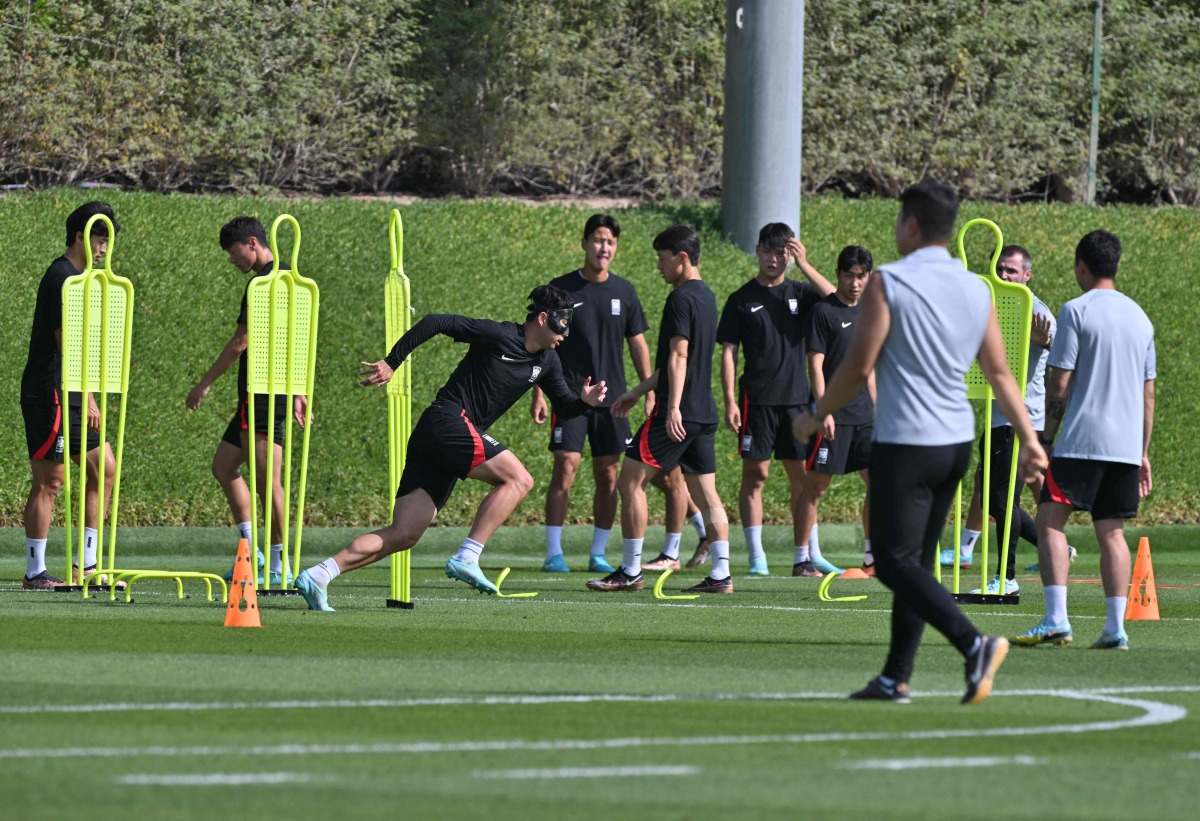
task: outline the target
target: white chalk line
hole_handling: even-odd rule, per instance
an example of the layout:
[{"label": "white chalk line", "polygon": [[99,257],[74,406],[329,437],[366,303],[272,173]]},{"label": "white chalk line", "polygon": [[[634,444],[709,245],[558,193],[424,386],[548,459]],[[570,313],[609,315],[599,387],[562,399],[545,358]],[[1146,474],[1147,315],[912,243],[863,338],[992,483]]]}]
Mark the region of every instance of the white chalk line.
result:
[{"label": "white chalk line", "polygon": [[130,774],[115,779],[115,783],[128,786],[224,786],[265,785],[304,783],[311,780],[311,776],[302,773],[276,772],[247,774],[231,773],[186,774]]},{"label": "white chalk line", "polygon": [[510,780],[537,780],[657,776],[683,776],[696,775],[700,771],[698,767],[683,765],[665,765],[663,766],[626,766],[575,768],[479,770],[472,772],[472,776],[483,779]]},{"label": "white chalk line", "polygon": [[1043,696],[1104,703],[1142,710],[1142,715],[1126,719],[1026,727],[1004,727],[973,729],[943,729],[891,732],[862,732],[664,737],[633,737],[606,739],[510,740],[447,742],[426,741],[365,744],[310,744],[189,746],[30,748],[0,749],[0,759],[50,759],[73,758],[243,756],[424,754],[462,752],[552,751],[779,744],[841,743],[859,741],[928,740],[959,738],[1012,737],[1101,732],[1177,723],[1188,715],[1185,708],[1159,702],[1069,690],[1022,690],[996,693],[992,696]]},{"label": "white chalk line", "polygon": [[854,769],[898,771],[920,769],[959,768],[977,768],[1018,765],[1022,766],[1040,764],[1043,760],[1023,755],[1004,757],[919,758],[899,759],[871,759],[845,764],[845,768]]},{"label": "white chalk line", "polygon": [[[58,705],[0,705],[0,715],[73,714],[135,712],[164,712],[317,709],[394,709],[453,706],[479,706],[614,703],[661,703],[684,702],[842,700],[847,694],[843,692],[794,692],[790,693],[644,694],[527,694],[433,697],[398,699],[369,699],[295,700],[221,702],[98,703]],[[1100,695],[1200,692],[1200,685],[1097,688],[1072,691]],[[1043,695],[1047,690],[996,691],[995,695]],[[915,693],[919,697],[949,697],[961,694],[954,691]]]}]

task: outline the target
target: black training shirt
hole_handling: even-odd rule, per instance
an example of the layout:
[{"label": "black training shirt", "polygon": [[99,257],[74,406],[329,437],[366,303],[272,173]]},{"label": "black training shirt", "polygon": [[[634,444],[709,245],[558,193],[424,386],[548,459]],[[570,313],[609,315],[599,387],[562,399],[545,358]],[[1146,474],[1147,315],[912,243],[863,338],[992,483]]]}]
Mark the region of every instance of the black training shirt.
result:
[{"label": "black training shirt", "polygon": [[[846,306],[835,293],[820,300],[813,308],[811,314],[811,324],[806,338],[807,350],[824,354],[822,370],[827,386],[848,352],[856,329],[859,315],[859,306]],[[833,414],[836,423],[846,425],[862,425],[874,423],[874,407],[866,386],[842,409]]]},{"label": "black training shirt", "polygon": [[[62,328],[62,286],[69,277],[82,273],[63,255],[53,261],[43,276],[38,287],[27,361],[22,377],[21,396],[46,397],[62,387],[61,354],[55,332]],[[82,398],[78,392],[72,392],[68,403],[73,406],[81,406]]]},{"label": "black training shirt", "polygon": [[822,297],[810,283],[789,279],[774,287],[766,287],[753,278],[730,295],[723,310],[717,333],[718,343],[739,345],[744,361],[739,387],[751,405],[798,405],[808,402],[810,393],[806,372],[804,336],[812,306]]},{"label": "black training shirt", "polygon": [[717,317],[716,301],[711,289],[702,279],[685,281],[671,291],[664,305],[658,338],[655,364],[658,374],[656,400],[665,413],[670,392],[670,374],[667,366],[672,336],[680,336],[689,340],[684,384],[681,396],[680,411],[683,420],[700,423],[715,423],[719,420],[712,392],[712,363]]},{"label": "black training shirt", "polygon": [[424,317],[399,339],[385,360],[394,370],[421,344],[440,333],[470,345],[470,349],[438,393],[431,407],[442,406],[452,411],[465,410],[468,418],[481,431],[485,431],[517,401],[536,384],[548,395],[557,415],[563,418],[578,416],[590,407],[565,382],[559,357],[553,350],[543,350],[531,354],[525,348],[524,326],[514,323],[436,314]]},{"label": "black training shirt", "polygon": [[570,325],[570,334],[556,349],[567,385],[578,392],[590,375],[594,382],[607,381],[608,394],[604,404],[609,405],[626,390],[623,350],[626,339],[644,333],[648,327],[638,295],[629,281],[610,272],[605,282],[591,282],[584,277],[581,269],[553,279],[549,284],[573,296],[573,318]]},{"label": "black training shirt", "polygon": [[[248,325],[248,287],[254,279],[269,274],[273,269],[273,261],[264,264],[248,281],[244,290],[237,321],[238,325]],[[247,396],[247,378],[246,371],[248,358],[247,350],[243,350],[239,358],[238,371],[238,393],[239,401]],[[290,270],[290,265],[280,262],[280,268],[284,270]]]}]

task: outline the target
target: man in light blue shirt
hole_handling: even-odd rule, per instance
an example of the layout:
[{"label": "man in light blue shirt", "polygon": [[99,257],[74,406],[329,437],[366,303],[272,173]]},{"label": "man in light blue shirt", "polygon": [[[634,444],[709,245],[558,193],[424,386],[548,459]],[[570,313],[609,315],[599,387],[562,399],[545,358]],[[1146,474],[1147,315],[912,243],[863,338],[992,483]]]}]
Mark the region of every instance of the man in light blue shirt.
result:
[{"label": "man in light blue shirt", "polygon": [[1051,351],[1047,387],[1045,439],[1051,440],[1059,432],[1039,505],[1038,522],[1040,568],[1046,596],[1046,615],[1042,622],[1014,640],[1018,645],[1069,644],[1073,638],[1066,610],[1067,551],[1064,527],[1072,510],[1090,510],[1101,554],[1101,571],[1108,613],[1101,637],[1091,647],[1098,649],[1129,649],[1123,622],[1130,582],[1130,552],[1123,533],[1123,520],[1137,516],[1139,501],[1152,487],[1148,450],[1152,434],[1156,367],[1153,325],[1138,304],[1114,288],[1121,252],[1120,239],[1107,231],[1094,231],[1085,236],[1076,247],[1075,276],[1084,294],[1065,304],[1059,314],[1058,333]]}]

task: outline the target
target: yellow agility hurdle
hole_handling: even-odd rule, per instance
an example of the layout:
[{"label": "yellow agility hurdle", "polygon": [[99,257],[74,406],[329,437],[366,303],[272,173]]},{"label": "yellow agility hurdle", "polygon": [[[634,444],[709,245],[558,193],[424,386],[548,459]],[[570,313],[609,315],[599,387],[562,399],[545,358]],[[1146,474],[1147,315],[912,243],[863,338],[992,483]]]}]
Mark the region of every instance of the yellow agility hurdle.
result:
[{"label": "yellow agility hurdle", "polygon": [[[256,428],[254,395],[266,395],[268,409],[273,409],[277,397],[286,396],[287,415],[281,467],[284,502],[280,529],[283,541],[282,586],[272,590],[269,570],[264,573],[259,595],[299,595],[292,585],[300,564],[308,460],[310,444],[319,308],[319,289],[314,281],[299,274],[298,266],[301,232],[298,220],[287,214],[276,217],[270,229],[270,247],[275,261],[269,274],[254,278],[247,287],[247,375],[251,517],[253,522],[251,556],[259,550]],[[307,396],[294,518],[292,505],[293,401],[297,393]],[[273,411],[268,415],[264,532],[269,536],[273,517],[275,420]],[[295,229],[290,271],[281,267],[277,236],[280,225],[287,222]],[[289,552],[289,535],[294,534]]]},{"label": "yellow agility hurdle", "polygon": [[[387,386],[388,430],[388,503],[393,509],[396,494],[405,464],[406,449],[412,426],[412,356],[408,356],[394,373]],[[390,350],[401,336],[411,328],[412,314],[410,281],[403,271],[403,223],[398,209],[393,209],[389,216],[390,269],[384,285],[386,350]],[[392,554],[390,570],[390,596],[385,603],[388,608],[413,609],[414,605],[411,599],[411,549]]]},{"label": "yellow agility hurdle", "polygon": [[[71,472],[69,461],[64,469],[66,552],[66,578],[71,579],[73,565],[78,564],[82,584],[66,584],[59,589],[82,592],[84,598],[91,598],[89,587],[106,575],[111,600],[115,600],[119,582],[125,582],[126,602],[131,601],[132,583],[140,578],[173,578],[182,599],[182,578],[198,578],[206,583],[208,599],[212,601],[212,580],[220,582],[224,597],[225,585],[219,576],[205,573],[118,569],[115,562],[115,553],[129,381],[134,295],[133,283],[111,271],[117,236],[111,221],[101,213],[91,217],[85,227],[86,268],[82,273],[67,279],[62,286],[62,397],[69,397],[71,392],[96,393],[100,415],[101,447],[107,442],[108,393],[120,395],[107,551],[105,549],[103,490],[106,466],[103,452],[98,465],[98,482],[101,489],[97,533],[97,570],[83,578],[85,537],[84,528],[79,528],[78,555],[72,547]],[[95,268],[90,238],[97,220],[106,224],[109,240],[103,268]],[[79,444],[80,472],[78,511],[80,521],[84,520],[87,479],[86,462],[87,438],[84,434]],[[63,425],[63,453],[70,454],[70,424]]]},{"label": "yellow agility hurdle", "polygon": [[[965,249],[965,238],[968,231],[976,225],[990,228],[996,238],[988,273],[978,275],[989,287],[997,314],[1008,364],[1017,382],[1021,397],[1025,397],[1028,372],[1028,358],[1033,307],[1033,294],[1025,285],[1007,282],[999,278],[996,269],[1004,243],[1002,231],[996,223],[986,219],[972,219],[960,229],[957,241],[958,253],[964,267],[968,267]],[[981,577],[980,589],[985,591],[989,571],[988,550],[992,417],[993,392],[976,360],[971,366],[965,378],[970,399],[982,400],[984,439],[981,496],[983,528],[979,538]],[[962,487],[961,482],[956,491],[954,509],[954,554],[952,590],[957,600],[964,603],[1019,603],[1019,596],[960,593],[960,570]],[[1000,534],[1000,563],[1003,568],[1007,560],[1009,539],[1014,517],[1010,515],[1006,517],[1004,533]],[[1009,473],[1009,488],[1013,487],[1016,480],[1018,448],[1014,448]],[[941,576],[940,561],[935,566],[939,581]]]}]

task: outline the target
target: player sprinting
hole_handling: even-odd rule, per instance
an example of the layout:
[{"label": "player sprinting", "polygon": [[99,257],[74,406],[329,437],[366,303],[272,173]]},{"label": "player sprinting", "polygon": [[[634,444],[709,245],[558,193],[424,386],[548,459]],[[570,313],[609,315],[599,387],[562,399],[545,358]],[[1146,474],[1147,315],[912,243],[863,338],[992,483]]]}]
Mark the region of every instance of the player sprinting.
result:
[{"label": "player sprinting", "polygon": [[641,569],[641,555],[647,516],[645,486],[657,473],[681,466],[691,497],[700,504],[710,539],[712,573],[688,591],[706,593],[733,593],[729,564],[727,518],[715,485],[714,435],[719,421],[711,389],[711,363],[715,340],[717,314],[714,294],[699,274],[700,240],[690,227],[676,225],[658,234],[653,243],[661,276],[672,289],[665,303],[659,330],[654,372],[646,380],[614,401],[613,414],[625,416],[641,397],[653,390],[656,395],[653,415],[642,425],[628,447],[617,483],[620,496],[623,544],[622,566],[608,576],[587,582],[588,589],[605,592],[642,590],[645,584]]},{"label": "player sprinting", "polygon": [[[31,486],[23,516],[27,566],[21,587],[28,590],[50,590],[65,582],[46,571],[45,555],[55,500],[64,482],[64,423],[70,425],[70,459],[78,464],[80,439],[85,435],[84,421],[86,417],[86,476],[84,525],[83,578],[95,572],[97,561],[97,530],[100,508],[99,468],[101,455],[100,409],[91,392],[86,393],[86,411],[82,393],[72,393],[62,402],[62,286],[68,278],[82,273],[88,261],[84,233],[88,220],[95,215],[107,216],[118,233],[120,229],[111,206],[94,200],[75,209],[66,219],[66,252],[51,263],[39,283],[26,365],[22,375],[20,402],[25,427],[31,471]],[[97,220],[89,235],[94,265],[106,255],[109,239],[107,225]],[[103,510],[108,511],[116,464],[110,446],[105,441],[103,450],[104,466]],[[82,582],[75,565],[73,582]]]},{"label": "player sprinting", "polygon": [[1045,437],[1054,442],[1054,451],[1042,491],[1037,520],[1040,572],[1045,591],[1046,615],[1038,625],[1013,639],[1017,645],[1070,644],[1073,635],[1066,608],[1068,556],[1064,527],[1072,510],[1090,510],[1099,547],[1107,616],[1100,638],[1092,644],[1092,648],[1127,650],[1129,645],[1123,622],[1130,582],[1130,551],[1124,537],[1124,520],[1137,516],[1139,501],[1153,488],[1148,453],[1153,427],[1156,363],[1153,325],[1139,305],[1114,287],[1121,254],[1120,239],[1106,231],[1094,231],[1082,237],[1075,251],[1075,278],[1084,294],[1064,304],[1058,316],[1058,331],[1048,361]]},{"label": "player sprinting", "polygon": [[326,590],[333,578],[414,546],[446,503],[459,479],[472,478],[493,486],[479,506],[469,534],[444,568],[448,577],[465,582],[483,593],[493,594],[498,590],[477,565],[488,539],[533,487],[533,479],[515,454],[486,432],[491,425],[536,384],[549,395],[558,416],[570,419],[604,403],[607,384],[585,379],[580,395],[569,390],[555,349],[569,333],[574,301],[569,294],[546,284],[532,290],[524,324],[450,315],[427,315],[403,335],[383,360],[364,364],[362,386],[386,385],[399,365],[419,346],[440,333],[471,347],[411,431],[390,526],[359,536],[336,555],[300,573],[295,584],[312,610],[332,611]]},{"label": "player sprinting", "polygon": [[[238,405],[223,434],[213,458],[211,469],[227,500],[240,538],[252,543],[251,502],[250,492],[240,470],[249,457],[250,443],[247,377],[248,317],[248,281],[243,293],[234,332],[209,369],[187,395],[186,406],[193,411],[200,408],[216,380],[237,361]],[[218,242],[232,265],[244,274],[252,272],[251,280],[270,274],[274,261],[262,223],[254,217],[240,216],[222,226]],[[282,526],[285,498],[282,483],[282,451],[286,429],[287,400],[285,395],[276,395],[274,406],[274,439],[272,507],[269,578],[271,585],[291,585],[282,576],[283,541]],[[271,411],[268,395],[255,394],[255,424],[254,447],[258,496],[265,507],[267,487],[267,435]],[[305,425],[306,396],[297,393],[293,399],[293,413],[300,426]],[[226,579],[232,578],[232,569],[225,574]],[[260,575],[262,557],[258,558]]]},{"label": "player sprinting", "polygon": [[[874,577],[875,569],[870,537],[869,502],[871,444],[874,432],[875,382],[873,370],[861,391],[843,408],[824,418],[820,429],[810,441],[796,530],[796,534],[807,534],[816,523],[819,503],[834,476],[858,472],[868,489],[863,505],[864,550],[863,571]],[[820,401],[833,375],[845,358],[858,327],[860,298],[870,278],[873,263],[871,254],[863,247],[848,246],[839,253],[836,272],[837,289],[812,307],[806,338],[806,355],[813,400]],[[812,563],[806,551],[807,544],[796,547],[793,576],[823,575]]]},{"label": "player sprinting", "polygon": [[935,626],[965,658],[966,691],[961,703],[977,705],[988,698],[996,672],[1007,654],[1008,640],[982,634],[961,612],[949,591],[932,575],[938,544],[954,494],[967,468],[975,435],[973,414],[963,378],[975,358],[1020,438],[1019,475],[1022,479],[1047,464],[1007,363],[996,313],[987,286],[951,257],[947,247],[958,211],[958,197],[951,187],[927,179],[903,191],[895,227],[896,245],[903,258],[880,268],[863,293],[858,329],[849,352],[811,413],[797,418],[797,436],[815,433],[824,418],[858,396],[874,368],[877,384],[877,411],[871,462],[870,511],[877,576],[893,593],[890,649],[882,672],[850,698],[908,703],[909,684],[925,624]]}]

